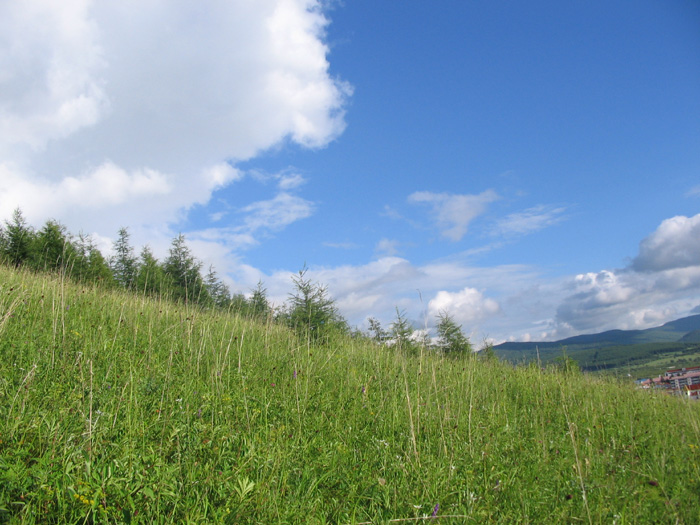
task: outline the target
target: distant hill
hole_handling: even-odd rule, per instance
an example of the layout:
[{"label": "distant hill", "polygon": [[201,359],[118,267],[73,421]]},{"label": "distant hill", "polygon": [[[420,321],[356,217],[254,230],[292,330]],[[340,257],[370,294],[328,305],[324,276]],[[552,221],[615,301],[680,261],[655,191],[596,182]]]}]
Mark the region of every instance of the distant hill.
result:
[{"label": "distant hill", "polygon": [[540,350],[559,349],[564,346],[569,347],[603,348],[613,346],[642,344],[647,343],[660,343],[679,342],[687,336],[696,338],[700,337],[700,333],[693,336],[689,335],[696,331],[700,332],[700,315],[694,315],[666,323],[662,326],[641,330],[611,330],[599,333],[574,336],[556,341],[541,342],[507,342],[493,347],[497,351],[517,351],[526,352]]},{"label": "distant hill", "polygon": [[540,342],[510,342],[495,346],[493,351],[501,358],[516,363],[530,362],[538,360],[543,366],[561,359],[564,353],[586,371],[617,371],[622,370],[627,374],[633,374],[646,377],[663,372],[666,368],[700,365],[700,314],[665,323],[661,326],[643,330],[612,330],[594,334],[584,334],[556,341]]},{"label": "distant hill", "polygon": [[694,330],[690,332],[689,332],[679,340],[682,342],[691,343],[700,343],[700,330]]}]

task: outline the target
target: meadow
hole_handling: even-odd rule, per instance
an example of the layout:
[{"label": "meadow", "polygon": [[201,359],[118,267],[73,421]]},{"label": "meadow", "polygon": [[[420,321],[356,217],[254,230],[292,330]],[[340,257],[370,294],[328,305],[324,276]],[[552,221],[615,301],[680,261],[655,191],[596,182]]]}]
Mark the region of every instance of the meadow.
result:
[{"label": "meadow", "polygon": [[0,266],[0,523],[327,523],[368,524],[397,523],[700,523],[700,403],[637,390],[632,384],[563,367],[513,366],[497,359],[472,356],[447,357],[427,350],[413,356],[358,336],[334,335],[311,341],[280,325],[221,311],[70,282],[59,275],[50,276]]}]

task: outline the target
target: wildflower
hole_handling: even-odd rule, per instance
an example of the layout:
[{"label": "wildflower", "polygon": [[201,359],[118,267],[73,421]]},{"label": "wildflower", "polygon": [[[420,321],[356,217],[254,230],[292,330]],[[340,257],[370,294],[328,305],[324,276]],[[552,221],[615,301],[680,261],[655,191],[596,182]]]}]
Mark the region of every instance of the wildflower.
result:
[{"label": "wildflower", "polygon": [[440,503],[436,504],[433,510],[431,517],[436,517],[439,510],[439,504]]},{"label": "wildflower", "polygon": [[296,368],[293,372],[293,378],[296,379],[297,379],[297,372]]}]

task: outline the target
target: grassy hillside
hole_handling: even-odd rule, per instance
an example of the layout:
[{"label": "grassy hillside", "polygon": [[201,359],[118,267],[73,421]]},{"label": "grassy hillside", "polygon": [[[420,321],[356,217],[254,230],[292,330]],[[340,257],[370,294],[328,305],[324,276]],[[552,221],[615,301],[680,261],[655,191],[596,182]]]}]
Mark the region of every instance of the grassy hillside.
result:
[{"label": "grassy hillside", "polygon": [[449,359],[434,355],[408,357],[360,339],[341,338],[310,346],[279,326],[256,324],[243,318],[79,286],[50,278],[0,268],[0,523],[410,523],[436,515],[441,523],[698,523],[700,519],[700,405],[636,390],[630,385],[580,375],[469,358]]}]

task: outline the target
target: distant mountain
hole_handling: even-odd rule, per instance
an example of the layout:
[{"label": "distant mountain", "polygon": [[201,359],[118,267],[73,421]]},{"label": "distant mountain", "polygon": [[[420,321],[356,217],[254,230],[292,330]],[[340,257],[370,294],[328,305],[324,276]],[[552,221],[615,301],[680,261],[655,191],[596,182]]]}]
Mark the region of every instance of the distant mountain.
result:
[{"label": "distant mountain", "polygon": [[682,342],[687,343],[700,343],[700,330],[694,330],[690,332],[689,332],[679,340]]},{"label": "distant mountain", "polygon": [[641,330],[611,330],[594,334],[584,334],[556,341],[538,342],[508,342],[495,346],[493,350],[511,353],[519,351],[527,353],[537,350],[551,350],[563,347],[590,348],[603,348],[612,346],[631,345],[650,343],[689,342],[695,342],[700,341],[700,315],[694,315],[666,323],[662,326]]}]

